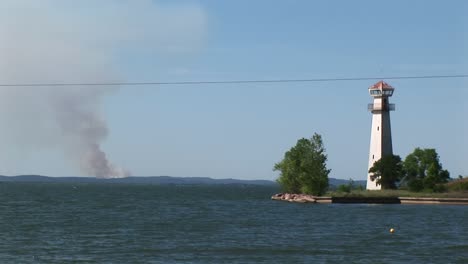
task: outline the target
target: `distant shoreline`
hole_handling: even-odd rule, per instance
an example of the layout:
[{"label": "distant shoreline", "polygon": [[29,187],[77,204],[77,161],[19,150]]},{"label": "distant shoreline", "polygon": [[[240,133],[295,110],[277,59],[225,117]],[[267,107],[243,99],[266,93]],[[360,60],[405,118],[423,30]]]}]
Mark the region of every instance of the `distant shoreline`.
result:
[{"label": "distant shoreline", "polygon": [[182,177],[160,176],[150,176],[144,177],[134,176],[122,178],[107,178],[85,177],[78,177],[74,176],[64,177],[54,177],[38,175],[0,176],[0,182],[24,182],[47,183],[118,183],[141,184],[162,184],[160,185],[169,184],[192,185],[201,185],[205,184],[210,185],[237,184],[267,186],[277,186],[277,183],[269,180],[251,180],[229,179],[216,179],[205,177]]},{"label": "distant shoreline", "polygon": [[[189,185],[194,184],[201,185],[206,184],[210,185],[225,184],[231,184],[254,185],[278,187],[279,189],[279,185],[276,181],[268,180],[254,179],[250,180],[246,179],[235,179],[231,178],[217,179],[206,177],[185,177],[163,176],[133,176],[122,178],[110,178],[108,179],[92,177],[68,176],[55,177],[31,174],[31,175],[0,176],[0,182],[39,182],[62,183],[70,182],[71,183],[125,183],[148,184],[172,184]],[[329,178],[330,187],[335,188],[341,185],[348,184],[350,180],[331,178]],[[365,186],[365,180],[358,180],[354,182],[356,186]]]}]

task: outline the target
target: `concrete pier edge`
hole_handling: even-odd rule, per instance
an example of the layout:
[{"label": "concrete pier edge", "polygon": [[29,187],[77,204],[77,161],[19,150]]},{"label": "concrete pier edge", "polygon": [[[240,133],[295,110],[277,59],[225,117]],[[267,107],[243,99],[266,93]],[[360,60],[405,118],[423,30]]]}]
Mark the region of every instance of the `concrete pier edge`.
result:
[{"label": "concrete pier edge", "polygon": [[[450,205],[468,205],[468,198],[446,198],[424,197],[355,197],[340,197],[318,196],[314,196],[301,194],[276,194],[271,197],[272,201],[273,200],[293,202],[302,203],[316,203],[327,204],[331,203],[344,204],[427,204]],[[309,199],[304,200],[303,197],[308,197]],[[295,196],[301,199],[294,199]],[[294,197],[289,200],[289,196]],[[286,200],[284,196],[286,195]]]}]

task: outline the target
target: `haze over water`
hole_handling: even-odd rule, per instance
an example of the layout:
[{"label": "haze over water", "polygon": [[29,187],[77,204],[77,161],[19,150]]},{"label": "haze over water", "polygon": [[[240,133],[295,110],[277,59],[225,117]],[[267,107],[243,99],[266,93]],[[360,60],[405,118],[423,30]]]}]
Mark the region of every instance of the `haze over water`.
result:
[{"label": "haze over water", "polygon": [[[273,187],[234,185],[210,185],[198,186],[115,184],[29,183],[0,183],[0,234],[0,263],[222,263],[468,263],[468,206],[408,205],[351,205],[295,204],[271,201],[269,197],[278,190]],[[397,229],[393,235],[388,232],[391,227]]]}]

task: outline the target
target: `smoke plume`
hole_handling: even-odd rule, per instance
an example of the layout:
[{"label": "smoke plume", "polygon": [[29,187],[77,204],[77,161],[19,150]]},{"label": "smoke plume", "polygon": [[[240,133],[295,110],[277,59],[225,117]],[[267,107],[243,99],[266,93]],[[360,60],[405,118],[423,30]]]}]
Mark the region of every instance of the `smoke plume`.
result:
[{"label": "smoke plume", "polygon": [[[0,83],[5,84],[32,83],[62,83],[117,82],[123,80],[115,66],[117,61],[124,60],[118,56],[122,51],[139,50],[135,53],[162,54],[168,52],[184,52],[192,47],[202,33],[204,25],[204,15],[200,8],[193,6],[160,6],[150,0],[134,1],[56,1],[5,0],[0,3]],[[99,87],[74,86],[70,87],[0,87],[0,147],[3,151],[1,159],[8,158],[5,149],[20,149],[33,155],[40,150],[51,150],[60,152],[85,175],[105,178],[129,176],[130,172],[110,162],[102,146],[109,133],[109,128],[103,113],[107,96],[116,92],[118,87]]]},{"label": "smoke plume", "polygon": [[129,171],[113,164],[109,161],[101,145],[108,135],[109,129],[101,112],[102,100],[108,94],[114,92],[116,88],[61,87],[12,88],[3,87],[0,91],[0,101],[2,112],[1,116],[4,131],[1,136],[13,139],[18,145],[27,146],[31,149],[55,147],[61,149],[65,155],[77,165],[83,174],[103,178],[125,177],[130,175]]},{"label": "smoke plume", "polygon": [[99,112],[100,100],[106,93],[111,91],[111,88],[102,89],[88,88],[80,88],[70,89],[69,87],[64,89],[49,91],[49,93],[45,98],[52,108],[51,110],[58,125],[59,130],[63,136],[65,150],[75,161],[79,159],[81,170],[88,175],[93,175],[100,178],[108,178],[125,177],[131,175],[128,171],[113,164],[107,159],[106,154],[101,148],[100,143],[105,140],[108,134],[108,128],[106,123]]}]

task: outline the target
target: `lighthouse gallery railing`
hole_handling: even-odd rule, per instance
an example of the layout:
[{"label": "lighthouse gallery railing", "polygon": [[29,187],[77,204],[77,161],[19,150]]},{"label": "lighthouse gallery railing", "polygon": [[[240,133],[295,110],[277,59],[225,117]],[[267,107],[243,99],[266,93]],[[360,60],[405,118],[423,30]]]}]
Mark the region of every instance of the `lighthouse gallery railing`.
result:
[{"label": "lighthouse gallery railing", "polygon": [[394,111],[395,109],[395,104],[368,104],[368,111]]}]

